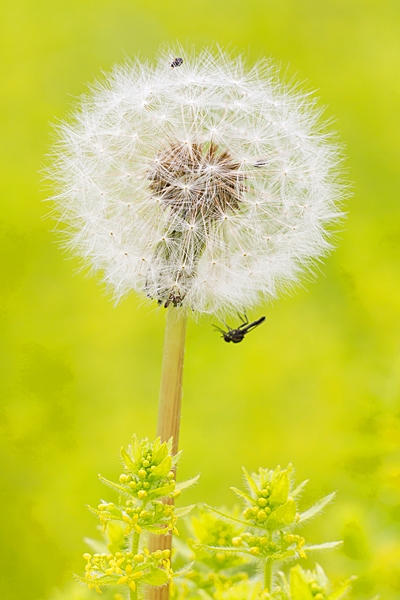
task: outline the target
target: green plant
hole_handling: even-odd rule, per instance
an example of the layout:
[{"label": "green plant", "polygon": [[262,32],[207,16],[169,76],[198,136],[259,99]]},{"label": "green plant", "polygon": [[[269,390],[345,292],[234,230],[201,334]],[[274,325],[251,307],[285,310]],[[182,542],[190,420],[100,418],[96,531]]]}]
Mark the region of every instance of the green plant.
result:
[{"label": "green plant", "polygon": [[[329,494],[304,511],[299,509],[299,499],[307,481],[294,486],[292,466],[270,470],[261,468],[251,475],[243,468],[246,491],[232,488],[245,506],[241,512],[238,506],[230,511],[201,506],[189,516],[194,506],[176,508],[169,502],[178,497],[182,490],[196,483],[198,477],[176,484],[174,470],[180,455],[172,454],[172,440],[162,443],[159,437],[152,443],[147,438],[139,442],[135,435],[128,450],[120,449],[124,470],[117,483],[100,476],[100,480],[118,494],[118,503],[101,501],[97,508],[88,507],[101,521],[105,542],[89,541],[96,553],[85,553],[86,575],[77,579],[100,593],[105,588],[113,588],[118,591],[111,597],[115,600],[129,596],[131,600],[145,598],[147,585],[152,589],[169,585],[173,600],[340,600],[350,588],[350,579],[334,590],[319,564],[314,571],[305,571],[298,564],[286,574],[281,570],[287,562],[307,557],[310,552],[336,548],[341,542],[328,542],[317,544],[307,544],[304,537],[297,533],[297,528],[320,513],[333,499],[335,494]],[[180,517],[186,517],[182,522],[183,540],[177,538],[172,557],[169,549],[148,551],[146,534],[162,535],[178,534],[177,522]]]},{"label": "green plant", "polygon": [[172,455],[172,440],[162,443],[159,437],[152,443],[147,438],[139,442],[134,435],[128,450],[120,449],[124,470],[117,483],[100,476],[100,480],[119,495],[118,502],[101,502],[97,508],[89,507],[90,511],[99,518],[105,534],[109,525],[113,524],[111,552],[86,553],[84,557],[87,561],[85,577],[78,578],[99,593],[104,586],[123,586],[129,590],[130,600],[136,600],[143,585],[160,586],[170,582],[173,575],[170,564],[170,549],[151,551],[142,542],[142,534],[147,533],[164,536],[176,531],[177,519],[191,511],[193,506],[178,509],[168,502],[179,496],[182,490],[196,483],[197,477],[182,483],[176,483],[174,471],[180,455]]}]

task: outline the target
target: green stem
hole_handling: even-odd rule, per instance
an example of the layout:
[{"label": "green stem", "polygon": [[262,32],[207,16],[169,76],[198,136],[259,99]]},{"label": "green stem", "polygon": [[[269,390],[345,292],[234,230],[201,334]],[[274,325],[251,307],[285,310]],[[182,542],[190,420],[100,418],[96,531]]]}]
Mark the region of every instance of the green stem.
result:
[{"label": "green stem", "polygon": [[131,548],[133,555],[136,555],[138,552],[140,536],[140,534],[134,531],[132,539],[132,544]]},{"label": "green stem", "polygon": [[[134,532],[132,538],[132,543],[131,547],[133,555],[134,555],[138,553],[139,546],[140,534],[136,532]],[[129,599],[132,600],[138,600],[138,587],[137,585],[135,591],[130,588],[129,589]]]},{"label": "green stem", "polygon": [[272,562],[266,562],[264,566],[264,589],[269,591],[270,593],[272,590]]}]

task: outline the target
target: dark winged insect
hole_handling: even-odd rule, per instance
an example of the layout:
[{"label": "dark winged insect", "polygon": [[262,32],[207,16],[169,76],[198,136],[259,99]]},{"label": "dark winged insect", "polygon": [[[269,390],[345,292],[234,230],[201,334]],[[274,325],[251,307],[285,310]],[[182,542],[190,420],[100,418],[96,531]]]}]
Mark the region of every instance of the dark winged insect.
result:
[{"label": "dark winged insect", "polygon": [[171,63],[171,68],[175,68],[181,66],[183,63],[183,58],[177,57],[176,59],[175,57]]},{"label": "dark winged insect", "polygon": [[238,343],[244,339],[245,335],[265,321],[265,316],[260,317],[259,319],[249,324],[248,319],[246,313],[244,313],[243,318],[240,314],[238,315],[242,322],[237,329],[233,329],[226,324],[228,331],[225,331],[219,327],[214,325],[215,329],[221,333],[223,338],[225,342],[229,342]]}]

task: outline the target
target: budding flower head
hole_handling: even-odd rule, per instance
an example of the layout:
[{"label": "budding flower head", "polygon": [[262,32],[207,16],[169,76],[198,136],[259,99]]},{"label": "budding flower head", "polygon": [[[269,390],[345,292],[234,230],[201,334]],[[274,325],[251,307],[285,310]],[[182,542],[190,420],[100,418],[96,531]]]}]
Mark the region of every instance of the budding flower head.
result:
[{"label": "budding flower head", "polygon": [[318,122],[319,113],[310,97],[280,83],[273,67],[265,60],[248,70],[240,57],[232,59],[221,51],[204,50],[197,55],[180,51],[163,50],[154,65],[134,61],[116,68],[83,99],[71,122],[62,124],[49,175],[58,188],[55,200],[60,222],[65,222],[65,245],[101,274],[117,300],[131,290],[141,292],[165,306],[177,306],[202,313],[223,313],[241,310],[263,299],[273,299],[280,290],[293,286],[303,272],[330,250],[329,227],[341,215],[337,205],[346,191],[337,176],[341,152]]}]

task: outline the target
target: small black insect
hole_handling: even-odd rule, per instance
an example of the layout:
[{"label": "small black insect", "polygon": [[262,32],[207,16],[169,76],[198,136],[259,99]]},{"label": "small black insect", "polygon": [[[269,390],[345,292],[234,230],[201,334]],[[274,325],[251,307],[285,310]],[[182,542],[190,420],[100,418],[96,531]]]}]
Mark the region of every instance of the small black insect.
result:
[{"label": "small black insect", "polygon": [[171,63],[171,68],[175,68],[181,66],[183,63],[183,58],[177,57],[176,59],[175,57]]},{"label": "small black insect", "polygon": [[227,325],[228,331],[225,331],[219,327],[214,325],[215,329],[221,332],[223,338],[225,342],[229,342],[238,343],[244,339],[245,335],[259,325],[264,321],[266,317],[264,316],[253,322],[249,324],[248,319],[246,313],[244,313],[243,317],[239,314],[242,324],[238,328],[234,329]]}]

